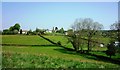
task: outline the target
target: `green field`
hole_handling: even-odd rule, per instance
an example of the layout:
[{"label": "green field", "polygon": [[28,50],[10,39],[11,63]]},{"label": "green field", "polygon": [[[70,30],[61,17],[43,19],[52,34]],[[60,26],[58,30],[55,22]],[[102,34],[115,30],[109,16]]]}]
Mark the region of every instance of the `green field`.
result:
[{"label": "green field", "polygon": [[[103,61],[92,56],[88,55],[81,54],[74,52],[68,51],[61,47],[52,45],[52,44],[40,37],[36,35],[35,36],[19,35],[3,35],[2,38],[2,43],[5,44],[14,44],[31,45],[40,45],[40,46],[6,46],[2,46],[3,57],[2,58],[3,68],[35,68],[33,67],[38,68],[119,68],[120,66],[120,65],[112,63],[108,61]],[[50,39],[55,42],[61,41],[62,45],[66,45],[67,41],[67,39],[63,36],[44,36]],[[105,53],[101,52],[91,52],[93,53],[101,55],[108,57]],[[95,47],[97,48],[93,48],[93,50],[106,50],[106,48],[101,48]],[[117,55],[112,57],[114,59],[120,58],[120,56],[118,53]],[[68,43],[66,47],[68,47],[72,48],[72,45]],[[42,45],[44,45],[46,46],[41,46]]]},{"label": "green field", "polygon": [[40,37],[36,35],[37,36],[32,35],[34,36],[30,35],[32,36],[17,35],[3,35],[2,38],[2,43],[5,44],[17,44],[30,45],[46,45],[44,44],[49,45],[50,45],[52,44],[42,38],[40,38]]}]

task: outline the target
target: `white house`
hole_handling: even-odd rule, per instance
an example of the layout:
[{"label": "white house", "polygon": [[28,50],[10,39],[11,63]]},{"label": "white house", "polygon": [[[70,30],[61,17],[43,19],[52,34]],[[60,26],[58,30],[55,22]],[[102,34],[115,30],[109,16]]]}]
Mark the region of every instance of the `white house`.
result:
[{"label": "white house", "polygon": [[[28,31],[26,30],[22,30],[22,34],[27,34]],[[20,30],[18,33],[20,34]]]},{"label": "white house", "polygon": [[46,33],[52,33],[52,30],[46,30]]}]

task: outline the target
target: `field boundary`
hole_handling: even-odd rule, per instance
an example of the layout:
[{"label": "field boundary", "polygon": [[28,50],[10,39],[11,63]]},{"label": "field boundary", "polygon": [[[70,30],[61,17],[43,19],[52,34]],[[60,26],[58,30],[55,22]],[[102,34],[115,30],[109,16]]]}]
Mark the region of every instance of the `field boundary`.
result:
[{"label": "field boundary", "polygon": [[57,46],[55,45],[29,45],[17,44],[0,44],[0,45],[5,46]]},{"label": "field boundary", "polygon": [[55,45],[63,48],[69,51],[76,51],[73,49],[65,47],[60,44],[56,43],[45,37],[41,35],[38,35],[41,37],[46,40]]}]

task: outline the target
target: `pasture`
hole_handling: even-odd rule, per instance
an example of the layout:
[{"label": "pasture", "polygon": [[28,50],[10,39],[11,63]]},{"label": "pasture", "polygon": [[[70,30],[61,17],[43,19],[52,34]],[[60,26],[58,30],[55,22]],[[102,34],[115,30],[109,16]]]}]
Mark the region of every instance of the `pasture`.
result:
[{"label": "pasture", "polygon": [[[73,51],[72,52],[64,49],[64,48],[57,46],[54,45],[40,37],[36,35],[3,35],[2,38],[2,44],[19,44],[15,46],[7,46],[3,45],[2,48],[3,56],[2,58],[3,68],[119,68],[120,66],[120,65],[107,61],[102,60],[90,55],[80,54]],[[60,41],[62,45],[66,45],[66,47],[72,48],[72,46],[69,42],[69,44],[65,44],[67,43],[67,38],[63,36],[45,36],[45,37],[50,39],[55,42],[56,42]],[[106,47],[100,48],[101,47],[96,47],[92,49],[95,50],[105,51],[106,49]],[[93,53],[107,57],[105,53],[101,52],[90,52]],[[120,58],[120,54],[116,54],[118,55],[112,57],[113,59],[117,59]],[[19,46],[20,44],[25,45],[29,45],[27,46]],[[105,40],[107,39],[102,39]]]}]

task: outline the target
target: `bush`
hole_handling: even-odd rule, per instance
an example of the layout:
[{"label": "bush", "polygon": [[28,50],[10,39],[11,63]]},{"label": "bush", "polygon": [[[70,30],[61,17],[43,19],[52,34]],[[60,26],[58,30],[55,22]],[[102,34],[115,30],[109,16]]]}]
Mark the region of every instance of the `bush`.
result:
[{"label": "bush", "polygon": [[14,34],[18,34],[18,30],[14,30],[13,33]]},{"label": "bush", "polygon": [[116,50],[116,46],[115,48],[114,42],[111,42],[111,43],[107,45],[107,49],[106,53],[109,57],[110,56],[111,59],[111,56],[115,56]]},{"label": "bush", "polygon": [[7,29],[3,30],[2,34],[5,35],[11,35],[18,34],[18,30],[15,30],[11,31]]}]

